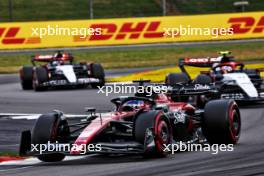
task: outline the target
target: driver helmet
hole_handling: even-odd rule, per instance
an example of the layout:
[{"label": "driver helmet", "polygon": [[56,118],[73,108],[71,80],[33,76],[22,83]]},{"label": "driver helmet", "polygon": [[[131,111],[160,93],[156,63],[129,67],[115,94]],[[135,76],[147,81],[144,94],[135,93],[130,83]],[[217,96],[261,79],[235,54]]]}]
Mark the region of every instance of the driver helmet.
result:
[{"label": "driver helmet", "polygon": [[131,107],[133,109],[140,109],[144,107],[144,101],[142,100],[131,100],[127,102],[122,106]]},{"label": "driver helmet", "polygon": [[232,67],[230,66],[222,66],[221,69],[223,73],[229,73],[233,71]]}]

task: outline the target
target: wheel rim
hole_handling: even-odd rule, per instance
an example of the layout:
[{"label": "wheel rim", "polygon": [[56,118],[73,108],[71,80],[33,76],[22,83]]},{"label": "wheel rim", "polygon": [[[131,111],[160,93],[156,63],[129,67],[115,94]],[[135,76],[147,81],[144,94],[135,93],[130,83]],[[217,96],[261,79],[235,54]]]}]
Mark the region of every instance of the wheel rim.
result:
[{"label": "wheel rim", "polygon": [[230,128],[231,136],[234,142],[236,143],[239,137],[241,125],[239,114],[237,113],[236,109],[233,109],[230,114]]},{"label": "wheel rim", "polygon": [[36,73],[34,73],[33,76],[32,86],[35,90],[38,86],[38,81]]},{"label": "wheel rim", "polygon": [[170,133],[169,128],[167,124],[164,120],[160,120],[158,123],[156,131],[156,144],[158,152],[164,153],[164,148],[165,148],[164,144],[168,144],[170,141]]},{"label": "wheel rim", "polygon": [[57,119],[55,123],[53,125],[51,131],[50,142],[55,142],[58,135],[57,133],[58,133],[59,124],[59,120]]}]

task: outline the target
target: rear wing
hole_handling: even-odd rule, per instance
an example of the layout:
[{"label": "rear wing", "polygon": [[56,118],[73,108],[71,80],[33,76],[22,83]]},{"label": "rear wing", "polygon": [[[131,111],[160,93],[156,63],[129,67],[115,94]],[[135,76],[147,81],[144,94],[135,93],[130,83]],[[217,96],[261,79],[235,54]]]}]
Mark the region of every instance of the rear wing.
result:
[{"label": "rear wing", "polygon": [[222,58],[220,57],[215,58],[211,58],[207,57],[209,58],[183,58],[179,59],[179,67],[181,67],[185,65],[189,66],[198,67],[211,67],[216,63],[220,63]]},{"label": "rear wing", "polygon": [[200,67],[207,67],[211,68],[216,64],[220,64],[224,62],[225,64],[233,62],[233,58],[234,57],[230,56],[227,61],[222,57],[220,56],[221,57],[213,58],[208,57],[206,58],[183,58],[179,59],[179,61],[178,65],[181,71],[186,74],[189,78],[190,79],[191,79],[190,76],[185,68],[185,66]]},{"label": "rear wing", "polygon": [[207,57],[209,58],[183,58],[179,59],[178,65],[181,71],[187,75],[190,80],[191,78],[186,69],[185,70],[185,66],[202,67],[212,67],[213,65],[213,64],[217,63],[221,63],[221,59],[222,59],[221,57],[215,58],[211,58]]},{"label": "rear wing", "polygon": [[259,72],[264,72],[264,68],[257,68],[256,70]]},{"label": "rear wing", "polygon": [[60,61],[64,61],[62,62],[69,61],[71,64],[73,61],[73,56],[71,54],[67,53],[62,53],[60,57],[59,57],[55,55],[36,55],[32,57],[31,61],[34,66],[35,64],[35,62],[45,62]]}]

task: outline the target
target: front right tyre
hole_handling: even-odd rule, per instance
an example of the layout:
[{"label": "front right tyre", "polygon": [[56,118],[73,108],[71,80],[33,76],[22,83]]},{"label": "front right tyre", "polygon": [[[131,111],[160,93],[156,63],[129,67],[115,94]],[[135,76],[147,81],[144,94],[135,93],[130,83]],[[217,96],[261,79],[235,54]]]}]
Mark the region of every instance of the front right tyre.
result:
[{"label": "front right tyre", "polygon": [[154,148],[149,149],[145,147],[145,153],[144,151],[143,156],[148,157],[163,157],[167,155],[168,154],[165,150],[164,145],[166,145],[171,144],[172,138],[172,131],[169,120],[166,118],[162,111],[147,111],[149,112],[144,112],[138,115],[135,120],[134,125],[134,132],[135,140],[140,143],[145,145],[149,135],[150,130],[152,130],[154,143],[155,144]]},{"label": "front right tyre", "polygon": [[[36,122],[34,128],[33,127],[32,139],[32,143],[35,144],[47,144],[48,142],[53,143],[57,142],[55,141],[62,142],[67,142],[65,141],[61,141],[61,140],[66,138],[69,134],[69,128],[68,124],[66,120],[62,120],[59,114],[55,112],[50,113],[46,114],[40,116]],[[63,160],[66,156],[62,153],[58,153],[54,152],[56,153],[46,154],[41,154],[37,156],[38,159],[45,162],[55,162]]]}]

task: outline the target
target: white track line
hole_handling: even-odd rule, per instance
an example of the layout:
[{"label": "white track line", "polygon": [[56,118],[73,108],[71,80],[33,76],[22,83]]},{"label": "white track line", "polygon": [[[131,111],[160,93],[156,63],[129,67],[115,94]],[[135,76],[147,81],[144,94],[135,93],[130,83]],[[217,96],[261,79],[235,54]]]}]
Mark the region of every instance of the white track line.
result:
[{"label": "white track line", "polygon": [[129,81],[125,82],[110,82],[105,85],[121,85],[134,84],[138,84],[136,83],[131,82],[133,81]]},{"label": "white track line", "polygon": [[[15,113],[0,113],[0,117],[2,117],[10,119],[16,119],[16,120],[20,119],[24,119],[31,120],[36,119],[42,114],[31,114]],[[82,115],[66,114],[65,113],[66,118],[84,118],[88,116],[83,114]]]},{"label": "white track line", "polygon": [[[42,163],[44,162],[42,162],[36,158],[32,157],[30,158],[29,158],[22,160],[7,161],[3,162],[0,163],[0,166],[7,166],[14,165],[18,166],[23,165],[34,165]],[[87,157],[86,155],[82,156],[66,156],[64,160],[62,161],[68,161],[81,159]]]},{"label": "white track line", "polygon": [[36,158],[28,158],[23,160],[18,160],[8,161],[2,162],[1,161],[0,166],[13,165],[34,165],[42,162]]},{"label": "white track line", "polygon": [[[30,120],[38,119],[40,115],[43,115],[41,114],[30,114],[14,113],[0,113],[0,117],[8,119],[19,120],[23,119]],[[79,114],[64,114],[67,119],[78,119],[76,118],[80,119],[85,118],[90,114],[85,115],[83,114],[77,115]],[[109,112],[106,112],[102,113],[97,113],[95,114],[108,115],[112,113]]]},{"label": "white track line", "polygon": [[26,167],[21,167],[8,169],[5,169],[1,170],[0,168],[0,172],[4,172],[11,171],[20,170],[34,167],[32,166],[24,166]]}]

